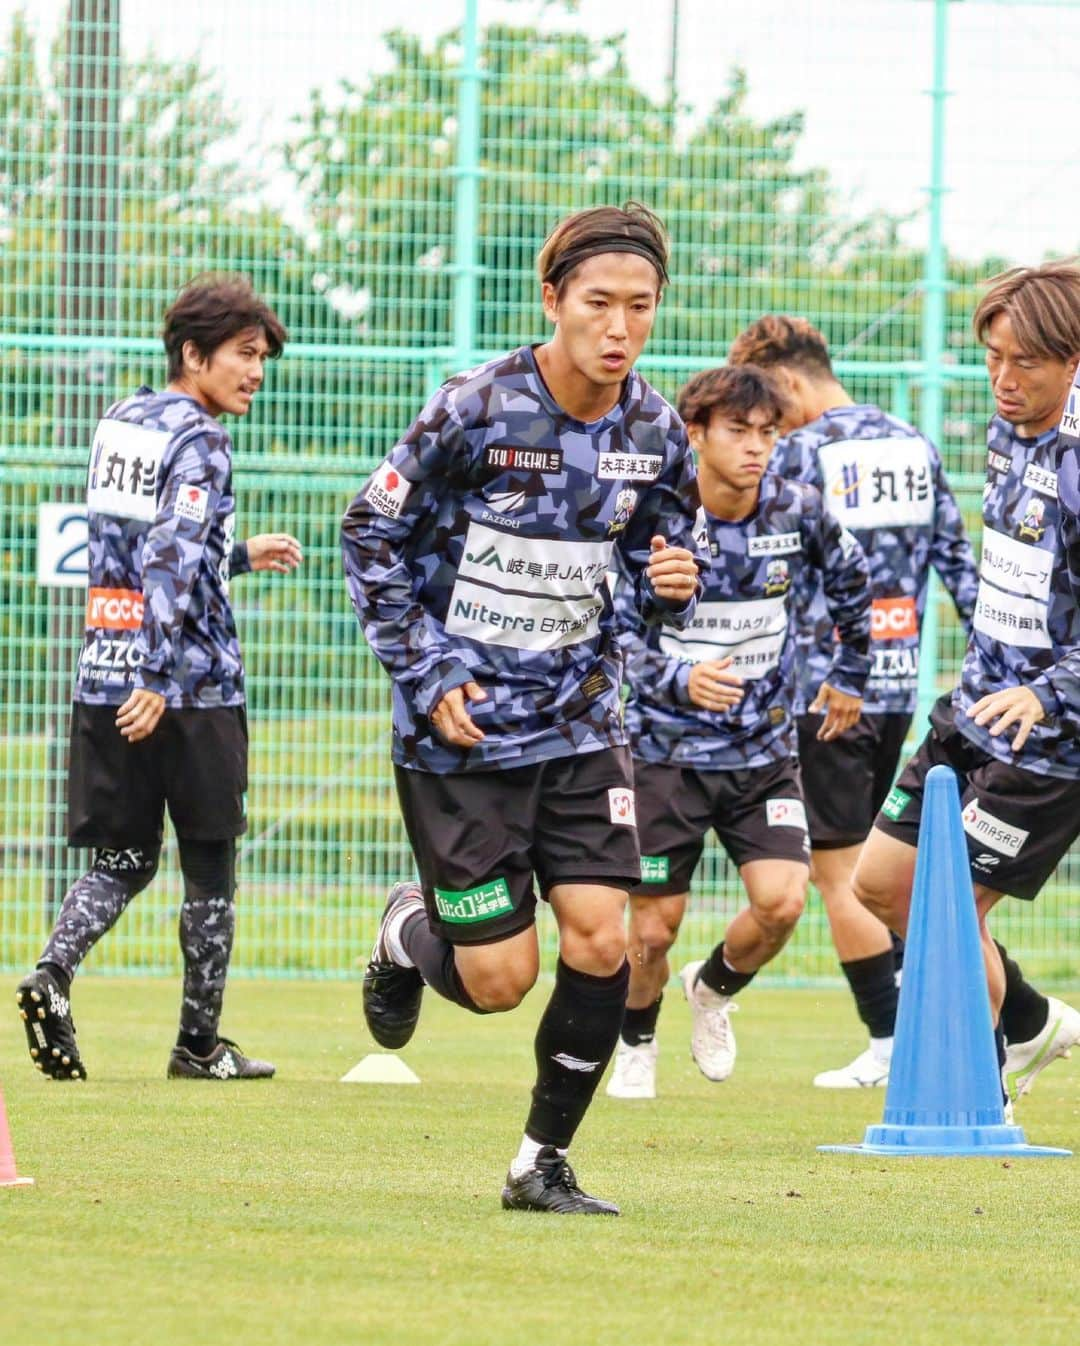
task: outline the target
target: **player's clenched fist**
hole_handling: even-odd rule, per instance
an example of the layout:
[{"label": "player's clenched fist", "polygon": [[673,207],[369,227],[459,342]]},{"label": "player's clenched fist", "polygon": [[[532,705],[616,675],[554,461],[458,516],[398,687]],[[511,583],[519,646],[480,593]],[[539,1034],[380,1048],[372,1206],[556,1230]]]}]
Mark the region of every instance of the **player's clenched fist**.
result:
[{"label": "player's clenched fist", "polygon": [[656,595],[666,600],[676,602],[688,602],[698,589],[698,569],[693,554],[685,548],[669,546],[662,536],[654,536],[650,543],[650,557],[646,571],[649,580]]}]

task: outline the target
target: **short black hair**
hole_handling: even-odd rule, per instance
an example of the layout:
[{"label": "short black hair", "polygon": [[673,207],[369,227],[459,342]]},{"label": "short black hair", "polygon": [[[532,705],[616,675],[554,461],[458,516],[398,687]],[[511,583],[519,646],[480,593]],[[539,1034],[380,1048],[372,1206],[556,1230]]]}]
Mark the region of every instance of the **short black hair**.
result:
[{"label": "short black hair", "polygon": [[191,340],[204,359],[209,360],[217,349],[235,335],[250,328],[260,328],[266,336],[270,358],[278,358],[282,352],[287,336],[284,326],[272,309],[256,295],[249,280],[245,276],[225,274],[205,274],[195,278],[185,285],[166,313],[162,337],[168,360],[168,376],[171,381],[183,374],[183,346]]},{"label": "short black hair", "polygon": [[767,371],[754,364],[742,364],[714,368],[695,375],[680,391],[677,400],[677,409],[685,424],[707,427],[714,412],[745,419],[755,410],[766,411],[776,424],[783,418],[785,403],[782,393]]}]

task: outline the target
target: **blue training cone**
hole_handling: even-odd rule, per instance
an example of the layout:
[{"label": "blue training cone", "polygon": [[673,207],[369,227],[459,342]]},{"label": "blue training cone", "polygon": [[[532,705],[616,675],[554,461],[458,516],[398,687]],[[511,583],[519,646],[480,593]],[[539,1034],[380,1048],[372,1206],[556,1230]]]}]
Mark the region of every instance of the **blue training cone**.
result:
[{"label": "blue training cone", "polygon": [[1002,1088],[956,778],[950,768],[939,764],[927,775],[893,1052],[882,1124],[868,1126],[862,1145],[822,1145],[819,1151],[877,1155],[1014,1157],[1068,1157],[1072,1151],[1028,1145],[1022,1128],[1005,1122]]}]

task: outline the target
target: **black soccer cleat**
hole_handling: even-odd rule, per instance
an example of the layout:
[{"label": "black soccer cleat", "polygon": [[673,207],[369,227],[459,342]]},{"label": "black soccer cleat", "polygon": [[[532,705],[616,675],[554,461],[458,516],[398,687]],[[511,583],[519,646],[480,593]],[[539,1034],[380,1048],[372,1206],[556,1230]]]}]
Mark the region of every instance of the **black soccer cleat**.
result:
[{"label": "black soccer cleat", "polygon": [[20,982],[16,991],[16,1000],[25,1029],[30,1054],[37,1069],[57,1080],[87,1079],[87,1071],[79,1055],[68,995],[63,994],[53,976],[43,969],[36,969]]},{"label": "black soccer cleat", "polygon": [[588,1195],[579,1188],[574,1174],[566,1159],[552,1146],[544,1146],[539,1151],[532,1167],[518,1178],[509,1173],[501,1195],[501,1203],[504,1209],[538,1211],[559,1214],[575,1214],[616,1216],[620,1214],[618,1205]]},{"label": "black soccer cleat", "polygon": [[408,904],[423,912],[424,908],[422,893],[418,885],[410,881],[395,884],[389,892],[375,944],[364,975],[362,992],[364,1017],[371,1035],[380,1046],[393,1050],[403,1047],[413,1035],[419,1016],[424,983],[420,974],[415,968],[405,968],[392,961],[384,937],[389,917]]},{"label": "black soccer cleat", "polygon": [[273,1077],[276,1068],[268,1062],[246,1057],[234,1042],[226,1038],[218,1038],[215,1049],[206,1057],[196,1056],[185,1047],[178,1045],[173,1048],[167,1067],[167,1077],[206,1080],[263,1079]]}]

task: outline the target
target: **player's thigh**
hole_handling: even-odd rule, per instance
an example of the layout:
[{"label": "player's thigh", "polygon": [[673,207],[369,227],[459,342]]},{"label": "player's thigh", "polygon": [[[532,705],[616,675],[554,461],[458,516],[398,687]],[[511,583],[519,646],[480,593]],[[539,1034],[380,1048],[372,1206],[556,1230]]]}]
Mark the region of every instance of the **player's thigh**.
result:
[{"label": "player's thigh", "polygon": [[705,838],[712,823],[711,796],[705,776],[692,768],[638,761],[634,763],[638,834],[641,856],[641,883],[632,890],[632,912],[643,903],[679,898],[684,901],[703,850]]},{"label": "player's thigh", "polygon": [[987,757],[967,778],[960,801],[973,881],[988,890],[1027,900],[1034,899],[1080,833],[1080,782],[1028,771]]},{"label": "player's thigh", "polygon": [[864,842],[852,879],[852,887],[857,898],[891,929],[902,935],[906,930],[917,853],[915,844],[889,834],[875,824]]},{"label": "player's thigh", "polygon": [[[159,849],[163,833],[165,793],[159,769],[160,755],[156,734],[137,744],[128,743],[115,724],[117,706],[74,703],[72,709],[68,781],[68,841],[71,846],[124,850],[134,847],[148,851]],[[173,712],[166,711],[163,720]]]},{"label": "player's thigh", "polygon": [[810,837],[814,849],[840,848],[858,844],[868,832],[873,820],[874,766],[877,738],[873,717],[863,715],[843,736],[827,742],[818,741],[816,734],[821,722],[821,716],[805,715],[798,718],[798,755]]},{"label": "player's thigh", "polygon": [[618,747],[552,759],[542,764],[536,779],[530,853],[542,897],[547,897],[555,887],[580,885],[613,889],[626,893],[640,881],[640,855],[636,820],[634,775],[629,749]]},{"label": "player's thigh", "polygon": [[245,706],[186,708],[166,712],[158,729],[148,742],[158,739],[159,768],[164,782],[169,813],[177,834],[198,841],[227,840],[241,835],[247,830],[246,797],[248,786],[248,737]]},{"label": "player's thigh", "polygon": [[531,849],[541,768],[535,767],[441,774],[396,766],[395,777],[400,807],[420,878],[431,929],[456,946],[495,944],[528,929],[534,923],[536,902]]},{"label": "player's thigh", "polygon": [[810,846],[798,761],[787,757],[761,766],[716,773],[709,778],[712,788],[712,823],[718,837],[734,864],[741,869],[751,863],[776,861],[791,863],[806,869],[809,860]]}]

